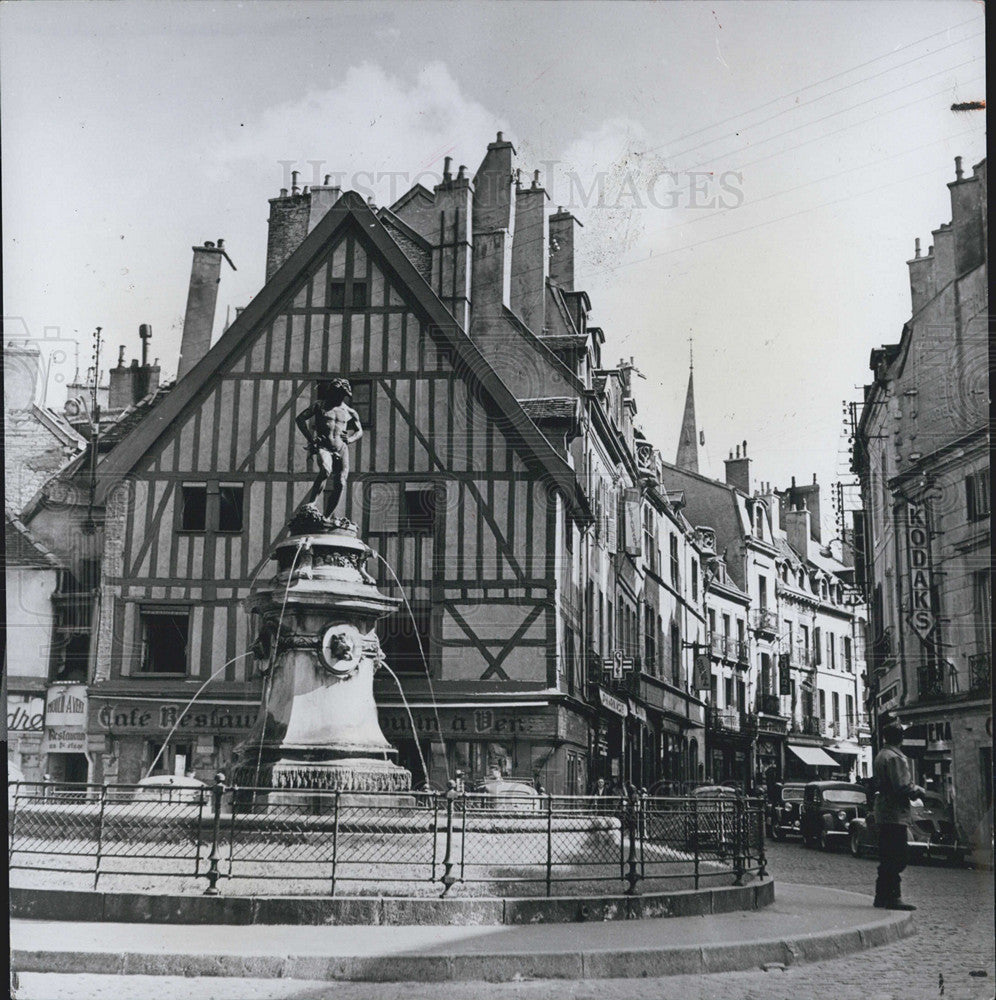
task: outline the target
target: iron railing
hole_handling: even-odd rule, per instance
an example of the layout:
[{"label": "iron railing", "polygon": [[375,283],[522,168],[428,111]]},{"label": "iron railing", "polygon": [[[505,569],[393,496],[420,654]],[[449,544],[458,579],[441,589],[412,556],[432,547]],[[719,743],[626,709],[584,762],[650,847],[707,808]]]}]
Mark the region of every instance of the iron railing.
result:
[{"label": "iron railing", "polygon": [[34,884],[40,873],[74,873],[78,883],[111,878],[116,886],[151,890],[154,883],[178,879],[180,892],[219,893],[222,887],[254,894],[335,893],[342,885],[375,885],[378,893],[410,894],[416,885],[447,895],[455,884],[486,884],[506,894],[552,894],[554,884],[623,885],[626,894],[638,894],[640,883],[699,888],[702,878],[730,877],[739,885],[747,874],[766,876],[761,799],[651,796],[634,787],[624,796],[496,796],[458,792],[355,793],[296,789],[254,789],[229,786],[221,775],[215,785],[183,790],[113,785],[53,786],[23,782],[9,784],[9,868],[27,872],[17,884]]},{"label": "iron railing", "polygon": [[987,651],[969,656],[969,686],[971,691],[988,691],[991,686],[991,658]]}]

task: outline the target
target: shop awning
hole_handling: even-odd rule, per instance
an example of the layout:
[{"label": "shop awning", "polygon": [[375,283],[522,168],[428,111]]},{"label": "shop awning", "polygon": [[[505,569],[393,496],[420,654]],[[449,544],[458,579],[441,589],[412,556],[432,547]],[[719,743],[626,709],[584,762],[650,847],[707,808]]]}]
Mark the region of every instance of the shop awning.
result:
[{"label": "shop awning", "polygon": [[837,745],[828,748],[831,753],[836,754],[857,757],[860,753],[859,748],[849,745]]},{"label": "shop awning", "polygon": [[803,763],[813,766],[840,767],[839,762],[835,760],[820,748],[816,747],[804,746],[788,744],[788,749],[792,751]]}]

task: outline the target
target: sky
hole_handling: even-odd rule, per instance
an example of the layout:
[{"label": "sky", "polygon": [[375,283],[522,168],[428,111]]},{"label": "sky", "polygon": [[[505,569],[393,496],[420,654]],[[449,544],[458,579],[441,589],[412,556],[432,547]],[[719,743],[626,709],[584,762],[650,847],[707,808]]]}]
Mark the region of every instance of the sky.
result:
[{"label": "sky", "polygon": [[841,401],[859,398],[872,347],[897,341],[910,309],[906,261],[951,214],[947,185],[959,154],[967,171],[985,155],[984,113],[952,113],[951,103],[984,98],[984,11],[975,0],[740,2],[112,3],[0,3],[0,86],[5,340],[37,340],[47,359],[45,401],[58,409],[75,370],[91,365],[92,330],[103,328],[102,370],[114,364],[120,344],[137,357],[139,323],[153,325],[152,351],[168,375],[175,372],[193,245],[222,237],[238,271],[223,271],[215,332],[263,286],[268,204],[297,168],[303,185],[330,174],[386,205],[418,178],[430,188],[448,154],[474,172],[498,130],[514,143],[525,176],[539,168],[553,208],[566,204],[581,222],[576,283],[592,297],[591,324],[604,328],[606,362],[632,357],[645,380],[637,382],[638,422],[669,461],[676,451],[692,343],[703,471],[721,478],[727,451],[746,439],[756,479],[780,486],[817,475],[824,488],[847,472]]}]

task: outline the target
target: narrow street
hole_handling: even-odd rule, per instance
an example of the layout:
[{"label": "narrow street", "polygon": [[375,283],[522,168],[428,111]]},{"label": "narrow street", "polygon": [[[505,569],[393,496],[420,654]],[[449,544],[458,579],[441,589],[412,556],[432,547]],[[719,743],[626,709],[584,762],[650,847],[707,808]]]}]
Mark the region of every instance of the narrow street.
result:
[{"label": "narrow street", "polygon": [[[195,980],[178,977],[23,975],[17,1000],[143,1000],[154,995],[161,1000],[409,1000],[426,996],[438,1000],[806,1000],[823,997],[846,1000],[986,1000],[996,994],[996,965],[993,958],[993,873],[933,864],[912,865],[904,875],[904,896],[919,908],[915,916],[918,932],[913,938],[837,960],[766,971],[715,974],[705,977],[680,976],[654,980],[555,981],[510,983],[360,984],[270,980],[207,979]],[[776,881],[828,886],[868,894],[873,888],[877,863],[871,859],[854,859],[844,850],[824,853],[793,840],[768,844],[770,865]]]}]

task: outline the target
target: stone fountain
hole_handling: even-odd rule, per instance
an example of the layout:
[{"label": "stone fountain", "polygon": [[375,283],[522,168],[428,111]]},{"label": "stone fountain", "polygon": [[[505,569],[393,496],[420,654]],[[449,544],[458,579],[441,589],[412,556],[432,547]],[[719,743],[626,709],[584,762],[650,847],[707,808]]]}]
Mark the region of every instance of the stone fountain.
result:
[{"label": "stone fountain", "polygon": [[[338,439],[339,457],[356,437],[359,420],[340,396],[336,409],[321,412],[324,417],[340,411],[339,428],[318,439],[318,453],[322,469],[311,496],[288,525],[288,537],[274,546],[271,556],[277,562],[277,575],[255,587],[247,603],[258,625],[254,647],[257,666],[266,679],[257,730],[236,750],[233,779],[238,786],[274,789],[267,801],[280,804],[279,789],[308,789],[354,793],[410,791],[412,774],[392,760],[398,753],[381,732],[373,692],[373,677],[384,658],[375,629],[377,620],[397,610],[402,601],[383,595],[364,566],[373,552],[357,536],[357,526],[347,519],[333,516],[345,483],[342,457],[337,468],[324,445]],[[325,516],[314,504],[329,479],[333,487]],[[287,804],[303,803],[300,796],[286,796]]]}]

